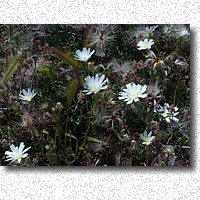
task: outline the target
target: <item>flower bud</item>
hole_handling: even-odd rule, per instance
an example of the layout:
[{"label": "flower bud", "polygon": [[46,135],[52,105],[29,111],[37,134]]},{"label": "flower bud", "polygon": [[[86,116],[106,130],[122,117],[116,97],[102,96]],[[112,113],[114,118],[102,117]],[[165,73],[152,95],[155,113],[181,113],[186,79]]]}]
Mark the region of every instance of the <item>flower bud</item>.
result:
[{"label": "flower bud", "polygon": [[56,109],[60,111],[63,109],[62,103],[61,102],[57,102],[55,108]]}]

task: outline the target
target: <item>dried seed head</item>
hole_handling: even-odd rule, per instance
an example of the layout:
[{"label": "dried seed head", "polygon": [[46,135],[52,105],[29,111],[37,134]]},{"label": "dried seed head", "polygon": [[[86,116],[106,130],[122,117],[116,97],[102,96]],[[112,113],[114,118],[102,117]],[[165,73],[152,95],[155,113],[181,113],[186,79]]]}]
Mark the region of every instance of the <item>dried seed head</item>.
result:
[{"label": "dried seed head", "polygon": [[56,109],[60,111],[63,109],[62,103],[61,102],[57,102],[55,108]]}]

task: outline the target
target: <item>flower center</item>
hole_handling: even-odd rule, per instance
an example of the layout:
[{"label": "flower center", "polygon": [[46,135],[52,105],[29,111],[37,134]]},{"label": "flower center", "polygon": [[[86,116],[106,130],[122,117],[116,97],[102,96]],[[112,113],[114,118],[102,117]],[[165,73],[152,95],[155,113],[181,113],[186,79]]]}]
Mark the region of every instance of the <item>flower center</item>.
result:
[{"label": "flower center", "polygon": [[144,48],[147,49],[148,47],[148,45],[146,44],[144,44]]},{"label": "flower center", "polygon": [[91,89],[93,92],[97,92],[97,86],[96,85],[92,85]]},{"label": "flower center", "polygon": [[103,36],[100,36],[99,38],[102,43],[104,40]]},{"label": "flower center", "polygon": [[151,142],[151,138],[146,138],[145,137],[144,142],[147,143]]},{"label": "flower center", "polygon": [[164,118],[166,118],[170,116],[168,112],[165,112],[161,114]]},{"label": "flower center", "polygon": [[27,96],[27,101],[31,101],[32,100],[32,96]]},{"label": "flower center", "polygon": [[21,153],[16,153],[15,158],[18,159],[16,160],[21,159]]},{"label": "flower center", "polygon": [[88,57],[86,56],[82,58],[84,59],[82,60],[87,61],[88,59]]},{"label": "flower center", "polygon": [[137,98],[138,97],[138,93],[134,92],[133,92],[129,95],[133,98]]}]

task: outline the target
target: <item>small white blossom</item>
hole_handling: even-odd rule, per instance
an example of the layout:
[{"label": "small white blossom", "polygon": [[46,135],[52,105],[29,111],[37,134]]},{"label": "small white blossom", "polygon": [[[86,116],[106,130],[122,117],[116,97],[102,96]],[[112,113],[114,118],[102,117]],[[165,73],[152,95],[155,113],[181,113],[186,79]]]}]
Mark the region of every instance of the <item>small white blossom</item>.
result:
[{"label": "small white blossom", "polygon": [[159,113],[166,121],[168,123],[170,123],[172,121],[178,122],[179,120],[176,116],[180,113],[176,111],[178,111],[178,108],[176,107],[169,106],[168,102],[167,104],[166,102],[163,107],[161,106],[160,105],[155,108],[154,111],[155,112]]},{"label": "small white blossom", "polygon": [[94,51],[90,52],[90,48],[86,49],[88,48],[83,48],[83,50],[82,51],[78,50],[76,52],[75,56],[74,56],[76,60],[87,62],[86,61],[91,58],[92,54],[96,51],[92,50]]},{"label": "small white blossom", "polygon": [[186,26],[182,26],[181,28],[180,26],[180,30],[179,28],[176,33],[178,35],[176,36],[183,37],[187,37],[191,34],[190,33],[187,28]]},{"label": "small white blossom", "polygon": [[97,75],[96,73],[95,77],[87,76],[85,79],[85,89],[87,90],[83,90],[84,93],[85,91],[88,95],[92,93],[96,94],[97,93],[101,90],[103,90],[107,88],[109,86],[105,85],[108,81],[108,79],[105,79],[105,75],[103,75],[99,77],[98,73]]},{"label": "small white blossom", "polygon": [[154,43],[152,39],[148,40],[149,39],[144,39],[144,41],[141,40],[137,45],[138,46],[138,50],[152,49],[151,48],[151,47]]},{"label": "small white blossom", "polygon": [[147,86],[145,85],[143,86],[139,84],[138,85],[134,83],[130,83],[128,84],[127,84],[125,89],[122,90],[124,91],[119,93],[120,96],[119,97],[118,96],[119,100],[123,100],[129,104],[133,103],[133,101],[135,102],[139,101],[139,98],[145,98],[149,95],[145,93],[147,88]]},{"label": "small white blossom", "polygon": [[26,90],[23,89],[20,93],[19,95],[19,99],[30,102],[36,94],[33,89],[32,92],[30,88],[29,87],[26,93]]},{"label": "small white blossom", "polygon": [[140,138],[143,142],[143,144],[147,145],[151,144],[151,143],[155,138],[155,136],[152,136],[152,131],[148,132],[150,133],[148,135],[146,129],[143,134],[140,134]]},{"label": "small white blossom", "polygon": [[148,27],[145,28],[146,34],[147,37],[152,36],[154,31],[155,31],[158,26],[157,24],[156,26],[152,26]]},{"label": "small white blossom", "polygon": [[21,142],[19,147],[16,146],[16,148],[13,144],[11,145],[10,146],[11,151],[7,151],[5,152],[6,158],[7,160],[5,161],[11,161],[10,164],[14,162],[20,163],[22,158],[26,158],[28,155],[28,153],[25,153],[32,147],[29,147],[25,149],[24,148],[25,146],[23,142]]}]

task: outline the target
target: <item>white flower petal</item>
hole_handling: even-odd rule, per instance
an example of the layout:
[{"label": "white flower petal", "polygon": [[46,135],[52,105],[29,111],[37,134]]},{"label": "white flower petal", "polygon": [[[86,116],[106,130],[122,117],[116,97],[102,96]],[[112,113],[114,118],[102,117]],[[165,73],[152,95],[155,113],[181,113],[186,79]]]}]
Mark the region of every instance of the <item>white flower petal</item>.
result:
[{"label": "white flower petal", "polygon": [[22,152],[25,146],[23,142],[21,142],[19,148],[19,152]]},{"label": "white flower petal", "polygon": [[11,148],[12,152],[15,152],[15,147],[12,143],[12,145],[10,145],[10,150]]},{"label": "white flower petal", "polygon": [[31,147],[26,148],[25,150],[23,150],[22,154],[23,154],[28,151]]},{"label": "white flower petal", "polygon": [[134,99],[130,100],[126,103],[129,104],[127,105],[132,104],[133,100]]},{"label": "white flower petal", "polygon": [[145,98],[149,95],[147,94],[141,94],[137,96],[141,98]]},{"label": "white flower petal", "polygon": [[7,151],[6,150],[5,155],[9,156],[13,156],[13,152]]},{"label": "white flower petal", "polygon": [[28,153],[26,153],[21,156],[22,158],[26,158],[28,155]]}]

